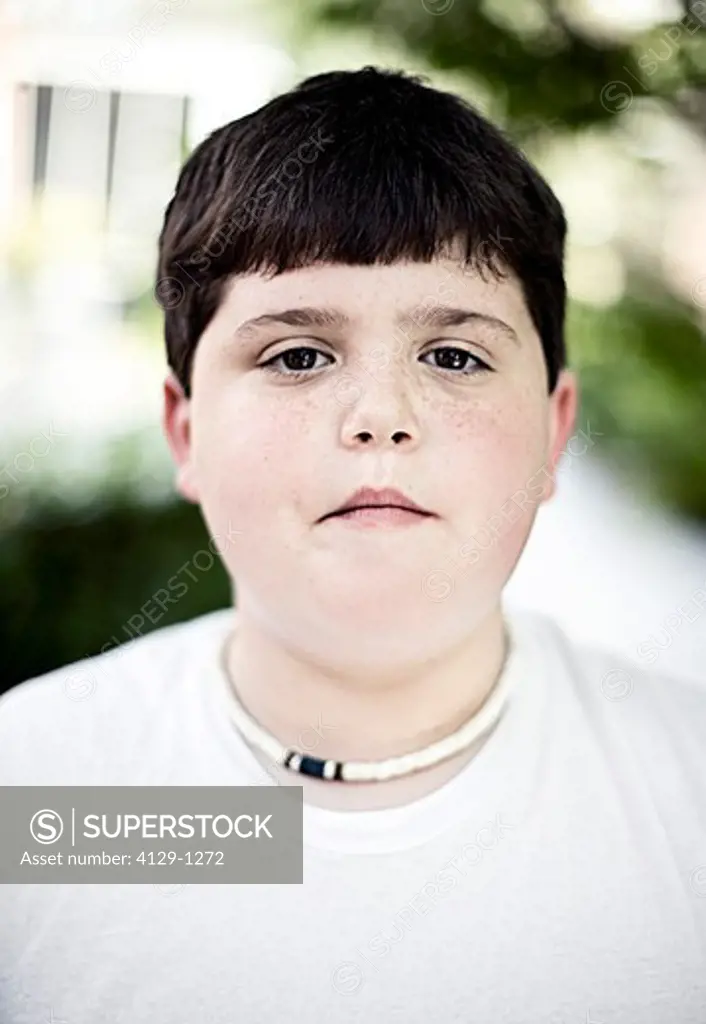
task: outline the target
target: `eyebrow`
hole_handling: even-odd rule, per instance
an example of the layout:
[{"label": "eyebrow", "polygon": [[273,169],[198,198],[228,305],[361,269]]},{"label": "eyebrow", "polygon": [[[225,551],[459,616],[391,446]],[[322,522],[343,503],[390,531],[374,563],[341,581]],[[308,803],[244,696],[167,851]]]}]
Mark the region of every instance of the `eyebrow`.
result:
[{"label": "eyebrow", "polygon": [[350,318],[340,310],[321,307],[300,307],[264,314],[243,322],[236,330],[237,335],[245,337],[252,335],[260,328],[279,324],[296,327],[342,327],[350,324]]},{"label": "eyebrow", "polygon": [[[469,309],[422,303],[398,314],[395,325],[403,329],[410,326],[443,328],[478,323],[504,334],[518,345],[520,340],[513,328],[504,321],[494,316]],[[351,318],[342,310],[326,307],[298,307],[264,314],[243,322],[234,333],[241,337],[247,337],[270,325],[283,325],[295,327],[346,327],[352,323]]]},{"label": "eyebrow", "polygon": [[519,345],[519,339],[514,329],[504,321],[494,316],[465,308],[451,307],[444,305],[431,305],[423,303],[399,315],[397,319],[397,325],[402,328],[412,325],[437,327],[441,328],[460,326],[471,323],[483,324],[497,332],[501,332]]}]

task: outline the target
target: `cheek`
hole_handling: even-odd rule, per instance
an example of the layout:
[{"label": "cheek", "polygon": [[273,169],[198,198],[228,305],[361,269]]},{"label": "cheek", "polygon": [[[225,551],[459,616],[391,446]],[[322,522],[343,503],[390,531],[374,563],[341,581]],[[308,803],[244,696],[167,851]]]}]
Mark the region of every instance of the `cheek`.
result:
[{"label": "cheek", "polygon": [[437,600],[453,590],[461,603],[477,601],[481,595],[496,595],[508,579],[526,543],[541,497],[546,478],[543,472],[543,421],[536,404],[519,402],[478,405],[449,417],[448,428],[455,441],[449,448],[449,468],[443,475],[454,489],[453,507],[456,511],[443,558],[436,560],[427,580],[430,598]]},{"label": "cheek", "polygon": [[266,403],[260,396],[248,401],[248,395],[233,392],[227,399],[206,401],[194,413],[193,456],[202,508],[209,525],[217,523],[221,529],[229,518],[242,533],[242,538],[253,537],[267,529],[272,520],[286,504],[286,495],[295,496],[312,458],[310,446],[304,442],[305,417],[300,424],[297,411],[283,403]]},{"label": "cheek", "polygon": [[456,477],[459,487],[465,488],[469,496],[469,506],[475,513],[491,514],[541,468],[546,451],[546,421],[537,397],[520,391],[510,399],[506,396],[447,410],[444,419],[444,429],[448,440],[453,440],[448,447],[449,471],[455,466],[460,470]]}]

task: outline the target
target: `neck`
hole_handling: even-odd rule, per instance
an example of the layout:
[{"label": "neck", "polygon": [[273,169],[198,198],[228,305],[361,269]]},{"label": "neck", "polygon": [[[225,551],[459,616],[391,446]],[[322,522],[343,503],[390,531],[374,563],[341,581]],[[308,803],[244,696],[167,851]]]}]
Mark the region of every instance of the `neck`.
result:
[{"label": "neck", "polygon": [[436,652],[426,662],[387,666],[384,673],[358,672],[350,662],[324,665],[265,630],[257,618],[238,608],[237,627],[226,652],[229,676],[245,709],[284,745],[326,760],[381,760],[418,750],[453,733],[477,712],[487,698],[499,676],[507,654],[505,629],[501,608],[497,607],[453,647]]}]

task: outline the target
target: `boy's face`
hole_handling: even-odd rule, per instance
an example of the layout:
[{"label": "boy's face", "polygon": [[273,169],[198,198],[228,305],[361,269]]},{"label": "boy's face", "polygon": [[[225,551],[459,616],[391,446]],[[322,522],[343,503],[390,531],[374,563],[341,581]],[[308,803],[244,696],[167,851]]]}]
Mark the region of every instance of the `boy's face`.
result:
[{"label": "boy's face", "polygon": [[[576,378],[565,370],[552,396],[547,395],[547,373],[541,345],[516,279],[477,275],[449,258],[426,263],[402,262],[387,266],[314,265],[270,278],[256,273],[233,280],[195,350],[190,401],[170,374],[165,386],[165,429],[178,468],[177,487],[184,497],[199,504],[236,586],[237,606],[287,643],[323,658],[379,661],[404,654],[421,658],[463,637],[497,607],[501,592],[525,544],[539,505],[553,494],[554,465],[573,431],[577,401]],[[396,488],[435,516],[385,523],[335,517],[320,521],[362,486]],[[306,324],[312,310],[331,313],[331,323]],[[482,315],[449,325],[453,309]],[[287,311],[287,321],[250,322]],[[268,369],[261,365],[296,348]]]}]

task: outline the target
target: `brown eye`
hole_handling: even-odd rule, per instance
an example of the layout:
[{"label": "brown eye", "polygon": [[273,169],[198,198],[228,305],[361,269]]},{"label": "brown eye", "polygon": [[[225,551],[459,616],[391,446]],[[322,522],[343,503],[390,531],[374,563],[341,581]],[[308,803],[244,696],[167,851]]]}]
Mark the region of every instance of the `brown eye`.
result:
[{"label": "brown eye", "polygon": [[[286,350],[260,365],[269,372],[283,376],[296,377],[307,374],[311,370],[320,368],[315,365],[317,355],[328,359],[332,358],[318,349],[307,346],[298,346]],[[284,364],[285,369],[280,369],[279,364]]]},{"label": "brown eye", "polygon": [[[482,360],[465,349],[455,346],[440,346],[426,353],[425,356],[434,356],[437,368],[466,375],[476,375],[487,372],[493,372],[491,368]],[[469,369],[469,360],[471,364]]]}]

